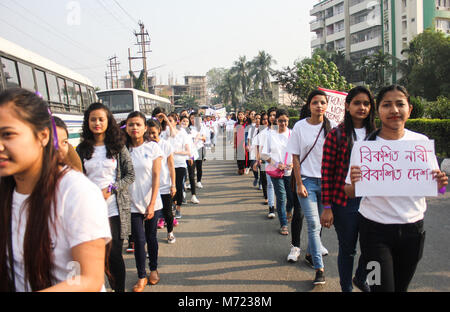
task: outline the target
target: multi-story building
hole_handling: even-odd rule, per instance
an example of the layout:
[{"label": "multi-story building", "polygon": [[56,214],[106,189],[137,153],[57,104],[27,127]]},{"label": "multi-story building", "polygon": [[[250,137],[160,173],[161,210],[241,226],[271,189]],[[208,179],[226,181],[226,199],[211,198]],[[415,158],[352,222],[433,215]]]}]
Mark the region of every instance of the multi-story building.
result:
[{"label": "multi-story building", "polygon": [[207,80],[206,76],[185,76],[185,85],[189,86],[189,95],[194,97],[197,99],[199,106],[203,106],[207,105]]},{"label": "multi-story building", "polygon": [[[372,54],[380,50],[390,54],[401,60],[405,57],[401,52],[407,47],[413,38],[427,28],[434,28],[450,35],[450,0],[325,0],[316,4],[309,14],[317,18],[309,23],[311,31],[317,34],[311,41],[312,50],[319,48],[329,51],[343,51],[347,59],[356,62],[363,56]],[[396,80],[394,72],[392,80]]]},{"label": "multi-story building", "polygon": [[329,51],[344,51],[347,59],[355,61],[359,60],[362,56],[374,53],[382,48],[382,37],[381,0],[325,0],[316,4],[310,12],[310,15],[317,18],[310,23],[311,31],[317,34],[312,40],[311,45],[312,50],[319,48]]}]

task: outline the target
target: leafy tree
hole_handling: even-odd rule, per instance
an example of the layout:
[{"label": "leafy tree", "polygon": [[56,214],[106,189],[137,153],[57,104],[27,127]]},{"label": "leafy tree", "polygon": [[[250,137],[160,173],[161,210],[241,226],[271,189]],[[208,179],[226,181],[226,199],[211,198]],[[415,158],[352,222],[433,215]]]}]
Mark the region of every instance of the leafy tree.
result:
[{"label": "leafy tree", "polygon": [[250,76],[251,62],[247,61],[246,56],[242,56],[237,59],[239,60],[234,62],[234,66],[230,69],[236,76],[241,88],[243,98],[245,99],[247,96],[249,89],[251,81]]},{"label": "leafy tree", "polygon": [[186,109],[190,108],[197,109],[199,108],[199,106],[196,98],[193,96],[188,95],[184,94],[178,99],[177,99],[175,104],[181,106]]},{"label": "leafy tree", "polygon": [[430,118],[435,119],[450,119],[450,98],[448,98],[444,96],[438,96],[437,100],[434,102],[428,102],[425,108],[425,115]]},{"label": "leafy tree", "polygon": [[403,77],[407,76],[403,81],[412,95],[423,97],[430,101],[435,101],[439,95],[450,97],[450,37],[439,31],[437,32],[431,29],[427,29],[410,41],[408,48],[401,52],[407,56],[406,61],[402,64],[404,67]]},{"label": "leafy tree", "polygon": [[230,103],[236,112],[239,103],[238,99],[240,95],[239,85],[239,81],[236,75],[230,70],[228,70],[225,75],[221,84],[218,86],[217,91],[218,94],[223,101],[224,104],[228,106]]},{"label": "leafy tree", "polygon": [[385,78],[386,74],[390,72],[392,68],[391,62],[393,59],[391,55],[380,50],[376,53],[371,55],[365,56],[360,59],[359,66],[360,71],[365,84],[370,85],[373,92],[377,92],[379,90],[389,82]]},{"label": "leafy tree", "polygon": [[336,65],[332,62],[328,62],[319,55],[315,54],[312,58],[308,58],[294,64],[294,68],[287,67],[280,71],[273,72],[275,79],[285,88],[287,92],[294,95],[303,102],[306,102],[307,96],[311,91],[320,87],[342,91],[350,89],[353,86],[346,81],[345,77],[341,76]]},{"label": "leafy tree", "polygon": [[146,91],[144,86],[145,72],[143,69],[140,73],[139,77],[136,77],[136,76],[133,71],[129,71],[130,76],[132,77],[133,83],[133,88],[136,89],[143,91]]}]

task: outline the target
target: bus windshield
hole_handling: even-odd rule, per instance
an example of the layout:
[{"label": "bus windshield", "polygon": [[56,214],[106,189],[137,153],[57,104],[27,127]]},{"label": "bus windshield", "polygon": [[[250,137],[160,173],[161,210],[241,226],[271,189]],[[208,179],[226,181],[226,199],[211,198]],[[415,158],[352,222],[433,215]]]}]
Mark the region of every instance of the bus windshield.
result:
[{"label": "bus windshield", "polygon": [[112,92],[103,92],[97,94],[101,102],[110,109],[112,113],[123,113],[130,112],[134,111],[133,99],[133,95],[131,91],[116,91]]}]

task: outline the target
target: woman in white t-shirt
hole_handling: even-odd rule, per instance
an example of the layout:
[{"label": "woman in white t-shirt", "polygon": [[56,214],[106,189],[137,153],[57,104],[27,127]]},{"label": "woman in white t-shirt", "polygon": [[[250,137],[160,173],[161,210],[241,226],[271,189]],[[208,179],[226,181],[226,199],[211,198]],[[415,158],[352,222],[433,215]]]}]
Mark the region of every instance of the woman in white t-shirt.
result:
[{"label": "woman in white t-shirt", "polygon": [[198,158],[194,160],[196,172],[196,181],[197,179],[196,187],[203,188],[202,182],[203,170],[203,162],[206,157],[205,141],[206,141],[207,132],[206,128],[202,122],[201,117],[197,117],[197,113],[194,112],[189,115],[189,128],[196,134],[194,138],[194,145],[196,149],[198,154]]},{"label": "woman in white t-shirt", "polygon": [[151,140],[158,144],[163,154],[163,157],[161,165],[160,184],[160,188],[159,190],[163,206],[162,210],[163,218],[160,219],[158,223],[158,228],[163,228],[166,222],[168,243],[171,244],[177,242],[173,232],[173,227],[178,225],[178,221],[174,218],[172,209],[173,207],[173,198],[176,193],[176,175],[175,171],[172,146],[169,141],[165,140],[160,137],[161,130],[161,126],[158,120],[150,119],[147,122],[147,132]]},{"label": "woman in white t-shirt", "polygon": [[292,193],[290,190],[290,183],[292,168],[292,154],[288,152],[288,142],[292,131],[288,128],[289,116],[287,111],[283,109],[278,109],[276,112],[276,119],[278,127],[278,130],[269,132],[267,139],[262,151],[262,158],[270,164],[280,170],[284,171],[284,176],[279,178],[277,177],[271,176],[271,180],[274,188],[277,205],[276,205],[280,226],[280,234],[284,235],[288,235],[288,222],[286,214],[292,212]]},{"label": "woman in white t-shirt", "polygon": [[[177,191],[175,196],[176,208],[175,216],[178,220],[182,217],[181,212],[181,208],[183,201],[183,194],[184,182],[186,174],[187,166],[186,162],[189,158],[191,154],[190,149],[190,144],[189,139],[186,132],[182,129],[178,129],[175,137],[170,137],[169,141],[173,148],[174,162],[176,174],[176,189]],[[176,114],[173,113],[168,116],[169,123],[175,128],[178,122]]]},{"label": "woman in white t-shirt", "polygon": [[191,152],[191,156],[186,161],[187,168],[190,187],[192,197],[191,198],[191,203],[198,204],[200,203],[196,195],[195,171],[195,160],[197,160],[199,156],[197,148],[194,145],[194,141],[197,134],[197,130],[189,128],[189,118],[186,116],[182,116],[180,119],[180,128],[186,132],[188,139],[189,144],[189,148]]},{"label": "woman in white t-shirt", "polygon": [[[383,197],[377,196],[362,197],[359,210],[360,216],[360,245],[363,258],[368,263],[376,263],[379,268],[380,277],[379,282],[371,285],[371,292],[403,292],[407,291],[423,252],[425,236],[424,225],[424,214],[426,210],[426,197],[408,196]],[[413,108],[409,101],[409,94],[404,87],[395,85],[382,88],[377,97],[377,109],[381,124],[381,129],[370,136],[367,140],[374,140],[384,142],[411,140],[429,140],[426,136],[405,129],[405,124],[408,119]],[[351,166],[346,181],[345,192],[351,198],[355,196],[355,183],[361,180],[361,171],[359,166]],[[432,171],[440,192],[448,183],[448,178],[444,172],[437,169]],[[434,158],[436,168],[439,168],[435,157]]]},{"label": "woman in white t-shirt", "polygon": [[0,92],[0,259],[0,291],[51,291],[55,292],[96,291],[104,291],[105,245],[112,239],[108,221],[106,204],[99,189],[82,174],[67,167],[61,168],[58,164],[58,145],[57,130],[46,102],[32,92],[17,88]]},{"label": "woman in white t-shirt", "polygon": [[104,105],[100,103],[92,103],[84,113],[81,137],[81,142],[76,149],[83,163],[83,169],[88,178],[101,189],[108,206],[108,215],[110,223],[112,236],[112,242],[108,260],[110,276],[108,275],[111,287],[116,292],[125,292],[125,286],[126,270],[122,252],[123,241],[131,235],[130,205],[128,188],[134,181],[134,170],[130,155],[125,145],[125,136],[117,124],[110,110]]},{"label": "woman in white t-shirt", "polygon": [[328,104],[326,93],[319,90],[314,90],[309,94],[306,105],[310,117],[302,119],[295,124],[289,143],[288,151],[293,154],[294,171],[298,198],[306,220],[308,229],[308,248],[304,259],[316,269],[316,276],[313,282],[316,285],[325,283],[324,270],[324,266],[322,258],[322,254],[327,254],[328,252],[322,248],[320,236],[321,230],[320,219],[320,215],[322,211],[321,194],[321,166],[323,147],[326,135],[336,125],[326,118],[325,113]]},{"label": "woman in white t-shirt", "polygon": [[233,120],[231,114],[230,114],[228,115],[227,116],[227,120],[225,124],[226,134],[226,139],[228,144],[232,144],[233,142],[233,136],[234,126],[236,122],[237,121]]},{"label": "woman in white t-shirt", "polygon": [[147,277],[145,265],[146,260],[145,245],[147,242],[147,251],[149,256],[150,274],[148,280],[152,286],[157,284],[160,278],[157,270],[158,260],[157,223],[161,215],[162,203],[159,193],[161,162],[163,154],[157,143],[151,141],[147,133],[146,119],[144,114],[140,112],[133,112],[128,115],[126,122],[127,144],[135,170],[135,182],[129,186],[129,190],[131,202],[131,227],[134,243],[136,266],[138,274],[138,281],[133,288],[133,292],[142,292],[147,284]]}]

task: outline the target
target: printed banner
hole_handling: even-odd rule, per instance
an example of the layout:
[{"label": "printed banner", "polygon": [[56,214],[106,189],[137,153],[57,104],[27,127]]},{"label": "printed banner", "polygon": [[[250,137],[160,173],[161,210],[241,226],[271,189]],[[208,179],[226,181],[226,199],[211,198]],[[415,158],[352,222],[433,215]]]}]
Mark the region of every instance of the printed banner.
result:
[{"label": "printed banner", "polygon": [[364,196],[437,196],[437,181],[433,178],[432,171],[439,168],[435,154],[434,140],[428,141],[395,141],[391,142],[369,141],[363,141],[355,142],[351,155],[350,166],[360,166],[362,175],[361,180],[355,184],[355,193],[357,197]]},{"label": "printed banner", "polygon": [[338,124],[344,120],[345,110],[345,99],[348,93],[338,91],[321,88],[318,88],[319,90],[324,91],[327,95],[328,102],[328,106],[327,110],[325,114],[328,119],[332,120]]}]

